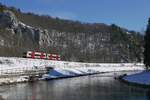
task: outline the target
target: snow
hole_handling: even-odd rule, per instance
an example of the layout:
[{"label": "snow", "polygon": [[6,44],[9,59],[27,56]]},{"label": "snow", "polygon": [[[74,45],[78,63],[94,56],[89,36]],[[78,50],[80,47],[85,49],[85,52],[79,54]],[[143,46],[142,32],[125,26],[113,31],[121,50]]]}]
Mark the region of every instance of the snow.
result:
[{"label": "snow", "polygon": [[7,84],[17,83],[16,82],[18,83],[21,82],[25,82],[30,81],[28,79],[30,78],[26,78],[29,76],[19,76],[17,77],[9,77],[5,78],[7,77],[1,78],[0,79],[0,85]]},{"label": "snow", "polygon": [[15,71],[20,69],[20,71],[23,70],[31,70],[44,69],[44,68],[49,66],[55,68],[71,68],[76,69],[74,68],[79,68],[83,70],[88,69],[86,68],[91,69],[97,71],[103,72],[112,71],[117,71],[134,70],[144,70],[144,65],[141,63],[135,63],[137,64],[133,63],[87,63],[75,62],[59,61],[48,60],[38,59],[21,58],[13,57],[0,57],[0,72],[3,71],[10,70],[12,73],[13,69]]},{"label": "snow", "polygon": [[[129,71],[140,70],[144,70],[144,65],[141,63],[85,63],[77,62],[59,61],[48,60],[40,59],[33,59],[27,58],[9,57],[0,57],[0,76],[5,75],[9,75],[19,73],[23,73],[27,71],[37,71],[45,70],[46,72],[46,67],[51,67],[54,69],[55,73],[53,72],[55,74],[50,74],[51,76],[49,77],[58,77],[60,73],[63,76],[70,76],[83,75],[96,73],[107,72]],[[19,79],[17,81],[23,80],[22,81],[25,79]],[[57,71],[57,75],[56,73]],[[1,82],[1,78],[0,80]],[[15,78],[14,80],[16,80]]]},{"label": "snow", "polygon": [[107,66],[106,68],[106,66],[102,67],[103,66],[99,67],[98,66],[96,67],[85,67],[81,68],[83,67],[79,68],[81,67],[69,68],[70,67],[66,68],[56,68],[52,69],[49,73],[43,76],[43,78],[50,79],[54,78],[69,77],[76,76],[85,75],[94,74],[106,72],[111,72],[126,71],[141,70],[143,70],[135,67],[131,68],[132,67],[122,67],[118,66],[114,67],[116,66],[111,67]]},{"label": "snow", "polygon": [[124,80],[128,82],[135,83],[143,85],[150,85],[150,71],[144,71],[136,74],[130,75],[123,77]]},{"label": "snow", "polygon": [[132,34],[130,32],[126,32],[128,34]]},{"label": "snow", "polygon": [[64,77],[77,76],[91,74],[98,73],[100,72],[97,72],[93,70],[92,70],[89,68],[82,69],[80,68],[60,68],[62,69],[58,68],[54,68],[56,69],[53,69],[50,71],[49,72],[46,76],[44,75],[45,78],[59,78]]},{"label": "snow", "polygon": [[20,22],[18,23],[24,27],[31,28],[34,28],[32,27],[27,25],[22,22],[18,21]]}]

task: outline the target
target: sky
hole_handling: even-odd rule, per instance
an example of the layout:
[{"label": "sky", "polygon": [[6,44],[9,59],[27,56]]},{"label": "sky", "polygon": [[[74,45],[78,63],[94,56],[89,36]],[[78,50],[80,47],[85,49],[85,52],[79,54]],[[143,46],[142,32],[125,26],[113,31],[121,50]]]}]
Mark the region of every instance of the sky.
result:
[{"label": "sky", "polygon": [[104,23],[109,25],[111,24],[115,24],[120,26],[121,27],[131,30],[140,31],[138,32],[144,31],[147,25],[148,18],[150,17],[150,0],[0,0],[1,3],[6,5],[9,6],[13,6],[20,9],[21,11],[26,12],[32,12],[38,14],[51,15],[49,16],[55,17],[59,17],[63,19],[67,19],[84,22],[95,23]]}]

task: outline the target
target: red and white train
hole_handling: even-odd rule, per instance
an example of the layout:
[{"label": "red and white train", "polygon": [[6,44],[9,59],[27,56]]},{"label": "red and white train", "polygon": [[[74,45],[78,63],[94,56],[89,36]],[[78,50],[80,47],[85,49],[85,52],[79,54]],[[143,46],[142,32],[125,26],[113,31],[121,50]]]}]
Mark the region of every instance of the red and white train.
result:
[{"label": "red and white train", "polygon": [[60,55],[56,54],[49,54],[42,52],[41,52],[27,51],[24,56],[24,57],[28,58],[37,59],[43,59],[54,60],[58,60],[59,62],[60,58]]}]

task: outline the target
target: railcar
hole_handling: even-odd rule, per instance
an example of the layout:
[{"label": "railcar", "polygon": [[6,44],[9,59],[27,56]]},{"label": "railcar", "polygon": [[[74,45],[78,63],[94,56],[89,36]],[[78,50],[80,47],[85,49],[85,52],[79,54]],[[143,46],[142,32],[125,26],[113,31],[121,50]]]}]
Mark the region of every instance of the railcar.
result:
[{"label": "railcar", "polygon": [[60,55],[56,54],[51,54],[42,52],[28,51],[24,53],[23,57],[28,58],[37,59],[41,59],[54,60],[58,60],[59,62],[60,58]]}]

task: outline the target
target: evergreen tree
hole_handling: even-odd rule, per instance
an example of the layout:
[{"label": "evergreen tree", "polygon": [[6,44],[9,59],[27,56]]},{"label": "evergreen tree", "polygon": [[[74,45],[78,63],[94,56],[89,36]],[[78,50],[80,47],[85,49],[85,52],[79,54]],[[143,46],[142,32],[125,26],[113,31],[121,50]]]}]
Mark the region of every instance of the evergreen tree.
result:
[{"label": "evergreen tree", "polygon": [[150,18],[149,18],[146,32],[144,38],[145,43],[144,48],[145,49],[144,52],[144,63],[147,69],[150,68]]}]

